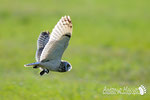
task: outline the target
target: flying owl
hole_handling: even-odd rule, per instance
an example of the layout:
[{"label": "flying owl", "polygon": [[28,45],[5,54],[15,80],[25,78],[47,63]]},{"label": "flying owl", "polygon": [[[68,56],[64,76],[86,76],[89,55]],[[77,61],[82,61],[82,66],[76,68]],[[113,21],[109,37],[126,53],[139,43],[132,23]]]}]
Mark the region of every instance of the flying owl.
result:
[{"label": "flying owl", "polygon": [[66,72],[71,70],[72,68],[71,64],[69,62],[62,60],[61,59],[64,52],[67,47],[68,47],[69,41],[72,35],[72,24],[71,20],[69,16],[63,16],[58,22],[52,31],[50,35],[49,32],[43,32],[40,34],[38,39],[37,42],[36,60],[37,62],[24,65],[26,67],[32,67],[33,65],[33,68],[40,68],[41,72],[40,73],[41,76],[46,73],[47,73],[48,75],[49,71],[62,72]]}]

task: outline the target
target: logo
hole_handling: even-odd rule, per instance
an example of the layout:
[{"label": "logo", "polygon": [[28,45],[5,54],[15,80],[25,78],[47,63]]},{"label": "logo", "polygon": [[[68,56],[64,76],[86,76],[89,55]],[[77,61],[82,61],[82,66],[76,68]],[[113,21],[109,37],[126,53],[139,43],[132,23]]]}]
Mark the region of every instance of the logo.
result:
[{"label": "logo", "polygon": [[138,94],[143,95],[146,93],[146,88],[142,85],[136,88],[130,88],[127,86],[126,86],[119,88],[113,88],[107,87],[105,86],[103,90],[103,94],[106,94],[113,95],[119,94],[124,95],[122,94],[131,95],[132,94],[133,95],[137,94],[140,95]]}]

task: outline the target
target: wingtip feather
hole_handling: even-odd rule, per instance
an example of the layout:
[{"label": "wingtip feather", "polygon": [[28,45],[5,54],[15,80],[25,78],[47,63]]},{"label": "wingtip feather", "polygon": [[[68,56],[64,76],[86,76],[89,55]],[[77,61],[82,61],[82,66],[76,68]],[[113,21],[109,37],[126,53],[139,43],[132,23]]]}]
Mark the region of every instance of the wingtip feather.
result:
[{"label": "wingtip feather", "polygon": [[72,24],[70,16],[65,16],[61,17],[61,18],[56,25],[53,30],[51,36],[53,39],[58,39],[62,36],[64,36],[64,35],[69,33],[70,36],[72,36]]}]

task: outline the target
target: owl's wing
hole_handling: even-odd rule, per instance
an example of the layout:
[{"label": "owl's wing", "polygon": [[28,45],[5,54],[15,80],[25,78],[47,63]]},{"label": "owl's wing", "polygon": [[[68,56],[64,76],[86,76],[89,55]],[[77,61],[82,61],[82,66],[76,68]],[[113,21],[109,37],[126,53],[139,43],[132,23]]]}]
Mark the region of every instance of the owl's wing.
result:
[{"label": "owl's wing", "polygon": [[48,42],[50,37],[49,32],[42,32],[39,36],[37,41],[37,45],[36,56],[36,61],[39,62],[40,61],[40,57],[43,50],[45,46]]},{"label": "owl's wing", "polygon": [[63,53],[67,47],[70,39],[72,35],[72,24],[71,20],[69,16],[64,16],[66,17],[62,17],[56,25],[52,31],[50,38],[48,42],[43,50],[42,55],[41,53],[40,61],[47,61],[57,59],[57,60],[59,59],[60,60],[62,56]]}]

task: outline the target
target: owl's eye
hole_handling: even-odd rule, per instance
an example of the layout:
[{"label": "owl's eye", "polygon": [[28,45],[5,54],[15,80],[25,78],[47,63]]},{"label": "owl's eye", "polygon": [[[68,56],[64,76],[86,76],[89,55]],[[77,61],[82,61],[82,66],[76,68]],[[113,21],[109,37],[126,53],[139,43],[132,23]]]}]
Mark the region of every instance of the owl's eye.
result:
[{"label": "owl's eye", "polygon": [[69,63],[68,65],[67,63],[67,67],[70,67]]}]

